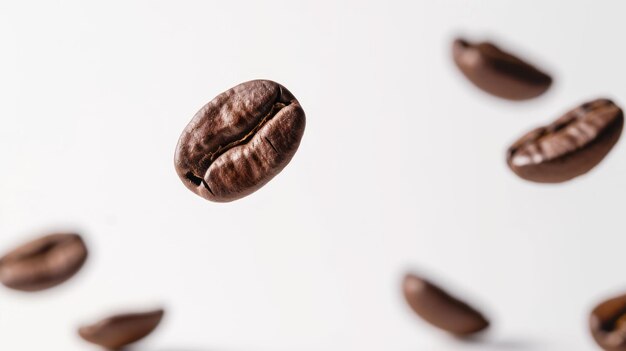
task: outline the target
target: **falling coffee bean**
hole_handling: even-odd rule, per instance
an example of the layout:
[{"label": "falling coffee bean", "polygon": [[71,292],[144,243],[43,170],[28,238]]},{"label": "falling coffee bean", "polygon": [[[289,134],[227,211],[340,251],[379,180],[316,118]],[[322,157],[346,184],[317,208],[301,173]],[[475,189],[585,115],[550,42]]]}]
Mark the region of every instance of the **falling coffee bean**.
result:
[{"label": "falling coffee bean", "polygon": [[51,234],[27,243],[13,250],[0,259],[0,282],[10,288],[23,291],[40,291],[60,284],[74,275],[83,265],[87,257],[87,248],[81,237],[76,234]]},{"label": "falling coffee bean", "polygon": [[550,125],[532,130],[517,141],[509,148],[507,155],[507,162],[510,168],[520,177],[527,180],[543,183],[554,183],[563,182],[586,173],[599,163],[608,153],[618,140],[622,131],[624,120],[622,110],[611,101],[606,99],[598,99],[582,105],[568,112]]},{"label": "falling coffee bean", "polygon": [[605,351],[626,351],[626,295],[623,295],[604,301],[594,308],[590,316],[590,329],[594,339]]},{"label": "falling coffee bean", "polygon": [[408,304],[416,314],[429,323],[439,328],[458,336],[467,336],[482,331],[488,327],[489,323],[483,315],[475,309],[463,302],[451,296],[446,292],[432,283],[415,275],[409,274],[405,276],[403,283],[403,293]]},{"label": "falling coffee bean", "polygon": [[150,334],[159,324],[164,314],[164,310],[160,309],[154,311],[142,313],[135,313],[116,315],[102,320],[92,325],[81,327],[78,332],[81,337],[87,341],[104,347],[109,349],[116,350],[141,339]]},{"label": "falling coffee bean", "polygon": [[552,80],[550,76],[520,59],[500,49],[493,44],[486,42],[474,44],[462,39],[458,39],[453,42],[453,57],[456,64],[462,72],[474,85],[487,92],[499,97],[512,100],[524,100],[536,97],[542,94],[550,87]]},{"label": "falling coffee bean", "polygon": [[240,84],[219,95],[197,112],[180,137],[175,154],[175,164],[178,175],[186,186],[192,191],[208,200],[219,202],[228,202],[247,196],[262,187],[281,171],[290,161],[297,150],[305,128],[305,113],[296,99],[283,85],[267,80],[255,80]]}]

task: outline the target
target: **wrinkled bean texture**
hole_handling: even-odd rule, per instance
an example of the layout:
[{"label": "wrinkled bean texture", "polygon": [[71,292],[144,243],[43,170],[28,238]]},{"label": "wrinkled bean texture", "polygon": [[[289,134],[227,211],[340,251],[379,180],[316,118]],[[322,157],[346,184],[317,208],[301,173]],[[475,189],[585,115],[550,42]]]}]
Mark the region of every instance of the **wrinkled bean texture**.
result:
[{"label": "wrinkled bean texture", "polygon": [[86,246],[80,235],[60,233],[45,236],[27,243],[13,250],[0,259],[0,282],[10,288],[23,291],[38,291],[53,287],[64,282],[74,275],[83,265],[86,260],[88,253]]},{"label": "wrinkled bean texture", "polygon": [[178,142],[175,157],[175,167],[180,178],[190,190],[208,200],[219,202],[228,202],[247,196],[262,187],[281,171],[290,161],[298,149],[305,127],[305,113],[296,99],[283,85],[267,80],[255,80],[240,84],[221,94],[201,108],[184,130]]},{"label": "wrinkled bean texture", "polygon": [[453,57],[454,61],[463,74],[477,87],[493,95],[510,100],[524,100],[536,97],[548,90],[552,83],[552,77],[519,58],[498,48],[494,44],[486,42],[474,44],[462,39],[458,39],[453,42]]},{"label": "wrinkled bean texture", "polygon": [[607,300],[599,304],[592,310],[589,321],[591,334],[597,343],[606,351],[626,351],[626,295],[622,295]]},{"label": "wrinkled bean texture", "polygon": [[85,340],[112,350],[118,350],[125,346],[135,342],[149,335],[160,323],[164,314],[163,309],[141,313],[133,313],[116,315],[102,320],[92,325],[81,327],[78,332],[81,337]]},{"label": "wrinkled bean texture", "polygon": [[403,283],[403,290],[404,296],[408,304],[413,311],[424,320],[434,326],[458,336],[468,336],[484,330],[489,326],[489,322],[482,314],[472,307],[465,303],[450,295],[442,289],[427,280],[412,274],[405,275]]},{"label": "wrinkled bean texture", "polygon": [[527,180],[543,183],[557,183],[566,181],[586,173],[602,161],[619,139],[623,128],[624,119],[622,110],[610,100],[604,99],[598,99],[582,105],[568,112],[550,125],[534,129],[519,139],[507,151],[507,162],[510,168],[520,177]]}]

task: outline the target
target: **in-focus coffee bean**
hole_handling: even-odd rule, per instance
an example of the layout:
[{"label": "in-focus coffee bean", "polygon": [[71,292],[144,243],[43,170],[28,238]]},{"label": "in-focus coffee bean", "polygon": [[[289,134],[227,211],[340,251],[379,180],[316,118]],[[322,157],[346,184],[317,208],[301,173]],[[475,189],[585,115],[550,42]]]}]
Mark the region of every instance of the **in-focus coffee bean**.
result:
[{"label": "in-focus coffee bean", "polygon": [[267,80],[255,80],[240,84],[219,95],[197,112],[180,137],[175,154],[175,164],[178,175],[186,186],[195,193],[211,201],[222,202],[232,201],[248,195],[262,187],[281,171],[290,161],[297,150],[305,128],[305,113],[296,99],[283,85]]},{"label": "in-focus coffee bean", "polygon": [[507,162],[510,168],[520,177],[527,180],[543,183],[554,183],[563,182],[586,173],[599,163],[609,152],[619,139],[623,127],[624,119],[622,110],[610,100],[604,99],[598,99],[582,105],[568,112],[550,125],[534,129],[519,139],[507,151]]},{"label": "in-focus coffee bean", "polygon": [[430,282],[425,279],[412,274],[407,274],[404,279],[403,284],[403,290],[404,296],[408,304],[416,314],[429,323],[439,328],[458,336],[468,336],[484,330],[489,326],[489,322],[482,314],[472,307],[465,303],[450,295],[439,287]]},{"label": "in-focus coffee bean", "polygon": [[462,72],[474,85],[487,92],[499,97],[512,100],[524,100],[536,97],[544,93],[552,85],[552,78],[532,65],[511,54],[501,50],[492,43],[485,42],[474,44],[462,39],[458,39],[453,42],[453,57],[456,64]]},{"label": "in-focus coffee bean", "polygon": [[135,342],[149,335],[160,323],[164,314],[164,310],[161,309],[142,313],[133,313],[116,315],[102,320],[94,324],[82,327],[78,331],[80,336],[87,341],[113,350],[117,350],[125,346]]},{"label": "in-focus coffee bean", "polygon": [[13,250],[0,259],[0,282],[10,288],[23,291],[40,291],[60,284],[74,275],[83,265],[87,257],[88,252],[85,243],[78,234],[59,233],[45,236],[25,244]]},{"label": "in-focus coffee bean", "polygon": [[591,313],[590,318],[590,330],[596,342],[606,351],[626,351],[626,295],[622,295],[605,301],[596,306]]}]

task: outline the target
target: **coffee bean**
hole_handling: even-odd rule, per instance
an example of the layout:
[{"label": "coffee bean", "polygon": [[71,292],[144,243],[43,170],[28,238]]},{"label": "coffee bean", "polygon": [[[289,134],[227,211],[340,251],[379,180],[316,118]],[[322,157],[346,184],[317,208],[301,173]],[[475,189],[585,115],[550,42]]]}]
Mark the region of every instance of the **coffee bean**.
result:
[{"label": "coffee bean", "polygon": [[76,234],[51,234],[27,243],[11,251],[0,260],[0,281],[7,287],[23,291],[40,291],[60,284],[74,275],[83,265],[87,257],[87,249],[81,237]]},{"label": "coffee bean", "polygon": [[626,351],[626,295],[623,295],[604,301],[594,308],[590,316],[590,330],[596,342],[606,351]]},{"label": "coffee bean", "polygon": [[489,323],[484,316],[475,309],[452,296],[434,284],[416,275],[409,274],[405,276],[403,283],[403,293],[408,304],[416,314],[429,323],[439,328],[458,336],[467,336],[482,331],[488,327]]},{"label": "coffee bean", "polygon": [[150,334],[159,324],[164,314],[163,309],[142,313],[133,313],[116,315],[102,320],[92,325],[81,327],[78,332],[81,337],[87,341],[104,347],[110,349],[116,350],[141,339]]},{"label": "coffee bean", "polygon": [[507,155],[507,162],[510,168],[520,177],[527,180],[544,183],[554,183],[563,182],[586,173],[599,163],[608,153],[620,137],[624,121],[622,110],[611,101],[604,99],[598,99],[582,105],[568,112],[550,125],[532,130],[517,141],[509,148]]},{"label": "coffee bean", "polygon": [[552,80],[550,76],[511,54],[501,50],[493,44],[486,42],[475,44],[470,43],[462,39],[456,39],[453,44],[453,59],[462,72],[474,85],[487,92],[499,97],[512,100],[524,100],[536,97],[542,94],[550,87]]},{"label": "coffee bean", "polygon": [[247,196],[262,187],[281,171],[290,161],[297,150],[305,128],[305,114],[296,98],[283,85],[267,80],[255,80],[240,84],[219,95],[197,112],[180,137],[175,154],[175,164],[178,175],[186,186],[192,191],[208,200],[219,202],[228,202]]}]

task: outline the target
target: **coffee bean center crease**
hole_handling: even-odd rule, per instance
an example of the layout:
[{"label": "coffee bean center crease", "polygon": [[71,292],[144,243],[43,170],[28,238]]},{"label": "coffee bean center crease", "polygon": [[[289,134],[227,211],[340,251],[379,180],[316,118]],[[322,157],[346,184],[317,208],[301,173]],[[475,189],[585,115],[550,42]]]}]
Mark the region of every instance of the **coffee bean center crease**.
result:
[{"label": "coffee bean center crease", "polygon": [[[210,162],[207,166],[207,170],[216,159],[227,151],[235,147],[248,143],[257,132],[261,128],[284,108],[289,105],[287,105],[281,102],[275,102],[268,113],[260,121],[255,127],[250,130],[246,135],[239,139],[229,143],[224,146],[220,145],[215,150],[208,153],[208,158]],[[214,194],[204,179],[190,171],[185,175],[189,180],[197,186],[203,185],[211,194]],[[274,151],[278,153],[276,148],[266,136],[265,141],[269,144]]]}]

